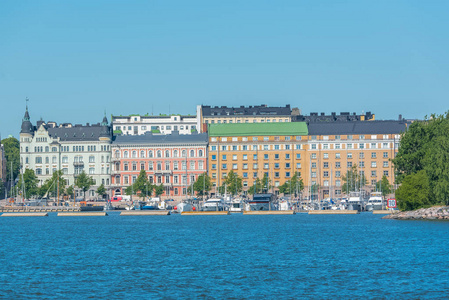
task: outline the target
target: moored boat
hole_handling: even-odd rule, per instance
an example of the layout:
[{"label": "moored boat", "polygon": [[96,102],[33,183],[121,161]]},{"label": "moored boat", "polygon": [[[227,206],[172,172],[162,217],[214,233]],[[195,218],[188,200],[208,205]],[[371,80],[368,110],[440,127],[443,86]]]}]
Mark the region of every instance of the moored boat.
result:
[{"label": "moored boat", "polygon": [[275,198],[274,194],[254,194],[253,199],[248,201],[249,207],[251,211],[270,210],[275,210],[274,206],[274,202],[273,204]]}]

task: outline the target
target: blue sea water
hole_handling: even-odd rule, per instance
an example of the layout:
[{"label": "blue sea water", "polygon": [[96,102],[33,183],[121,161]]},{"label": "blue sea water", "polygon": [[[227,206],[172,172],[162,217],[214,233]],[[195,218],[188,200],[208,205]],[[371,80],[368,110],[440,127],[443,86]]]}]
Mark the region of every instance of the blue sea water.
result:
[{"label": "blue sea water", "polygon": [[449,237],[449,222],[381,220],[381,216],[364,213],[357,215],[316,215],[252,216],[236,214],[225,216],[121,216],[113,211],[106,217],[58,217],[52,214],[46,217],[0,218],[1,249],[0,254],[0,299],[44,298],[49,299],[85,299],[92,298],[115,299],[193,299],[291,299],[295,298],[316,299],[368,298],[405,299],[449,299],[449,259],[448,255]]}]

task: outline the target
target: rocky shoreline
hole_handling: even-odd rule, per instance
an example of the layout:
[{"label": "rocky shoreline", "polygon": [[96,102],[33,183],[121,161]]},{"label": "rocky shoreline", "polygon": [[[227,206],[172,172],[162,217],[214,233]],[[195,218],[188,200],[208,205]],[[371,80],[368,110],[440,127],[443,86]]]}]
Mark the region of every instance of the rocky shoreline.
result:
[{"label": "rocky shoreline", "polygon": [[422,208],[417,210],[411,211],[405,211],[401,212],[393,213],[382,218],[383,219],[407,220],[449,220],[449,206],[437,206],[439,207]]}]

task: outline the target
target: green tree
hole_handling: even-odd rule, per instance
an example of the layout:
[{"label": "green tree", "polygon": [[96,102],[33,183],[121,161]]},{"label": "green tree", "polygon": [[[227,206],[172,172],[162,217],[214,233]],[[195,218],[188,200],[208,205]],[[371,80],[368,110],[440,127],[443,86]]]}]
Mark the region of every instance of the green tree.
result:
[{"label": "green tree", "polygon": [[46,180],[39,189],[39,195],[42,196],[48,191],[48,194],[54,197],[57,197],[58,189],[58,184],[59,186],[59,195],[65,194],[64,193],[65,188],[66,184],[66,180],[61,176],[63,175],[62,170],[58,170],[53,173],[52,177]]},{"label": "green tree", "polygon": [[412,174],[407,175],[403,178],[401,186],[397,189],[395,195],[397,200],[398,208],[402,210],[412,210],[431,205],[430,196],[430,186],[428,178],[425,170],[422,170]]},{"label": "green tree", "polygon": [[344,193],[348,193],[352,191],[357,191],[362,188],[367,184],[367,180],[365,176],[362,172],[358,171],[357,165],[355,163],[342,177],[342,181],[344,182],[342,186],[342,192]]},{"label": "green tree", "polygon": [[102,199],[105,194],[106,194],[106,190],[103,184],[101,184],[97,189],[97,191],[96,189],[97,194],[101,196]]},{"label": "green tree", "polygon": [[89,176],[83,171],[82,172],[82,173],[78,175],[77,179],[76,177],[75,185],[83,191],[83,196],[85,202],[86,199],[86,193],[94,183],[93,178]]},{"label": "green tree", "polygon": [[69,185],[71,186],[68,186],[66,190],[66,193],[68,196],[70,200],[74,194],[74,189],[73,185]]},{"label": "green tree", "polygon": [[227,175],[224,181],[224,183],[222,187],[220,187],[220,193],[224,194],[225,190],[228,194],[235,195],[242,191],[242,178],[239,177],[236,173],[231,170]]},{"label": "green tree", "polygon": [[263,193],[262,192],[262,181],[258,178],[257,177],[253,185],[248,189],[248,193],[251,194]]},{"label": "green tree", "polygon": [[297,192],[302,191],[304,188],[303,180],[299,177],[297,173],[296,174],[292,176],[291,180],[285,182],[283,185],[279,186],[279,192],[285,194],[295,194],[295,197]]},{"label": "green tree", "polygon": [[38,181],[37,177],[32,169],[26,169],[23,175],[23,176],[20,177],[18,185],[19,189],[22,190],[22,186],[24,185],[25,191],[25,198],[28,199],[32,196],[38,195],[38,190],[39,192],[38,185]]},{"label": "green tree", "polygon": [[0,177],[0,198],[1,200],[4,196],[4,184],[2,179]]},{"label": "green tree", "polygon": [[388,179],[384,174],[382,178],[382,179],[376,183],[376,189],[377,191],[381,191],[384,197],[392,192],[392,187]]},{"label": "green tree", "polygon": [[12,163],[12,169],[13,179],[16,179],[19,174],[20,164],[20,144],[18,140],[16,138],[12,137],[8,137],[8,138],[2,140],[1,142],[4,146],[5,155],[7,167],[6,170],[6,176],[5,180],[10,181],[11,179],[11,161]]},{"label": "green tree", "polygon": [[159,185],[155,185],[154,188],[155,193],[156,197],[158,197],[164,193],[165,189],[162,183]]},{"label": "green tree", "polygon": [[199,175],[193,186],[193,189],[199,197],[200,196],[208,195],[212,185],[211,184],[211,179],[207,174],[206,172],[200,175]]},{"label": "green tree", "polygon": [[[149,186],[149,182],[145,171],[146,170],[142,169],[139,174],[138,178],[136,180],[133,185],[133,190],[137,191],[135,192],[140,192],[139,195],[142,199],[143,200],[147,194],[147,189],[152,186]],[[151,191],[151,188],[148,190]]]}]

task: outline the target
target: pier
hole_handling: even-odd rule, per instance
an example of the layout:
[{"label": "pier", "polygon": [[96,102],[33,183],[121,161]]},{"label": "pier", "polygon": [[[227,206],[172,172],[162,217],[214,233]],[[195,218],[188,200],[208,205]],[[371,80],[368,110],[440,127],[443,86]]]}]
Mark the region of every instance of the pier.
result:
[{"label": "pier", "polygon": [[307,213],[310,215],[333,215],[350,214],[359,214],[360,212],[356,210],[312,210]]},{"label": "pier", "polygon": [[75,217],[82,216],[107,216],[107,213],[105,212],[61,212],[57,214],[57,216],[68,217],[72,217],[77,216]]},{"label": "pier", "polygon": [[399,211],[389,210],[373,210],[372,213],[375,214],[392,214],[397,212]]},{"label": "pier", "polygon": [[184,212],[181,212],[181,215],[228,215],[231,213],[228,211],[188,211]]},{"label": "pier", "polygon": [[48,216],[48,213],[31,213],[18,212],[14,213],[5,213],[1,214],[1,217],[43,217]]},{"label": "pier", "polygon": [[268,210],[264,211],[265,210],[262,210],[258,211],[244,211],[243,214],[246,215],[294,215],[295,213],[295,211],[291,210],[280,211],[270,210],[272,211]]},{"label": "pier", "polygon": [[143,211],[122,211],[120,214],[120,216],[142,216],[157,215],[161,216],[162,215],[170,215],[170,211],[166,210],[149,210],[145,211],[145,210]]}]

